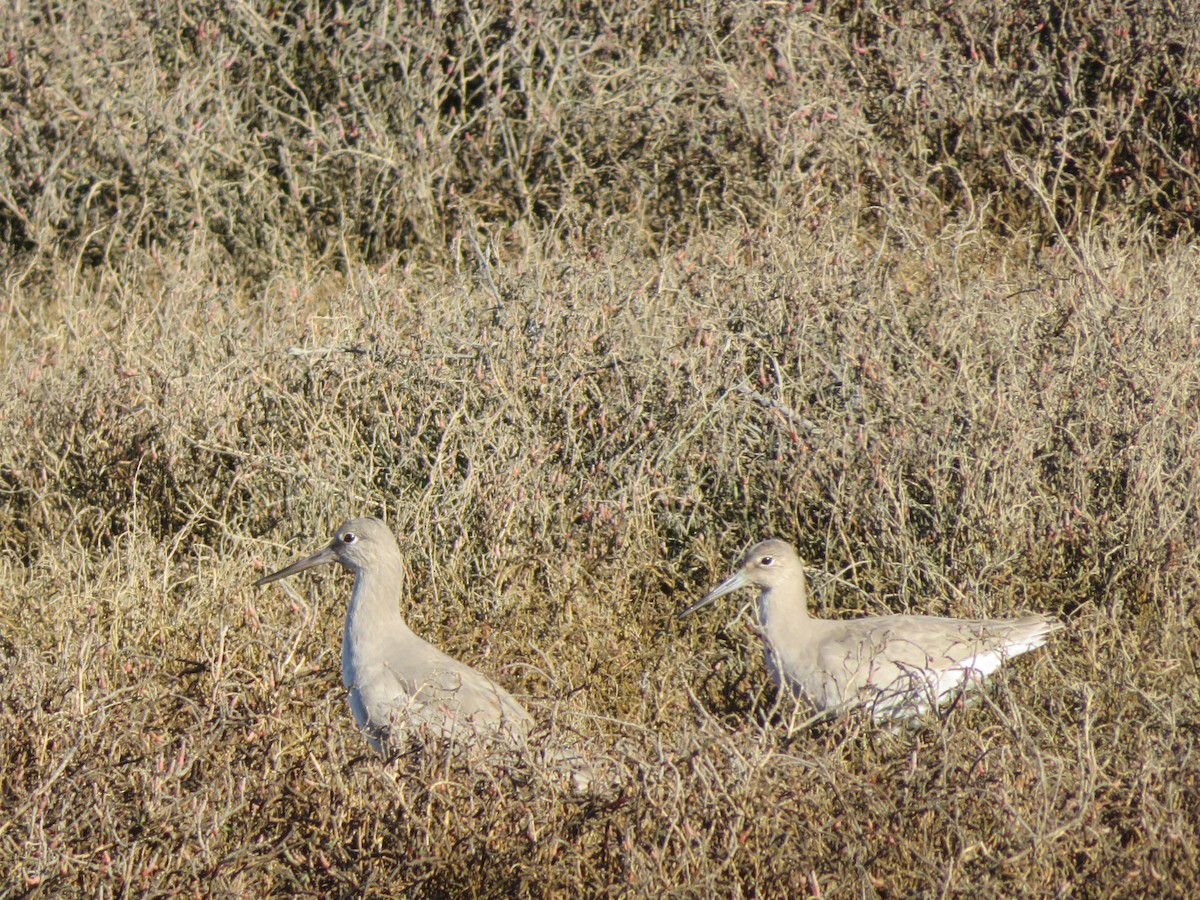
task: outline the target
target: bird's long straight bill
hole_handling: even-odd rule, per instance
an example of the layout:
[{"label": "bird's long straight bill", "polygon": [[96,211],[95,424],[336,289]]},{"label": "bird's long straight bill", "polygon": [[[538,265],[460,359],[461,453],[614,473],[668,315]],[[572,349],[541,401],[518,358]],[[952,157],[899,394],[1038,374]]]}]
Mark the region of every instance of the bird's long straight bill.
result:
[{"label": "bird's long straight bill", "polygon": [[302,559],[280,570],[259,579],[255,582],[255,586],[261,586],[293,575],[316,566],[337,561],[337,555],[333,547],[327,547],[308,557]]},{"label": "bird's long straight bill", "polygon": [[734,573],[693,604],[677,614],[677,618],[683,618],[709,605],[719,598],[749,584],[748,578],[742,571]]}]

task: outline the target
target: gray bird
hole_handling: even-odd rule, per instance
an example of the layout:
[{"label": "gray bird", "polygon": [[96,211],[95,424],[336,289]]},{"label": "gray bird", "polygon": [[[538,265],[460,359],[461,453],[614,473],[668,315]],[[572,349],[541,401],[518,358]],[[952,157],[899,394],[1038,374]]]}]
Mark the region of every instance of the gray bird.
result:
[{"label": "gray bird", "polygon": [[342,647],[342,676],[354,718],[377,753],[384,754],[383,744],[412,731],[468,743],[500,736],[524,739],[533,721],[528,713],[507,691],[473,668],[453,658],[413,633],[400,614],[399,602],[403,584],[402,556],[392,533],[382,521],[369,517],[350,520],[339,526],[327,548],[254,582],[259,586],[293,575],[316,566],[335,562],[354,573],[355,577],[345,623]]},{"label": "gray bird", "polygon": [[807,699],[820,712],[855,706],[865,707],[875,722],[894,722],[916,717],[975,686],[1010,658],[1042,646],[1050,634],[1064,626],[1051,617],[1036,615],[1005,619],[973,620],[915,615],[893,615],[845,620],[823,620],[809,617],[804,563],[787,542],[771,538],[748,549],[737,570],[693,605],[678,614],[681,618],[740,588],[751,586],[759,588],[758,614],[767,667],[777,688]]}]

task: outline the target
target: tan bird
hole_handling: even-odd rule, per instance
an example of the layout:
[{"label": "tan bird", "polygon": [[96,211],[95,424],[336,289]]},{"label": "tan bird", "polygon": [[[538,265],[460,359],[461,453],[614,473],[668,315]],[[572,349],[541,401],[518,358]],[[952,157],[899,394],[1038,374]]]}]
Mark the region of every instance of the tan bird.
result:
[{"label": "tan bird", "polygon": [[530,715],[508,692],[472,667],[453,658],[410,631],[398,608],[403,584],[402,556],[390,529],[377,518],[357,518],[341,524],[326,548],[254,583],[264,585],[325,563],[336,563],[354,573],[355,577],[346,618],[342,646],[342,676],[354,718],[375,750],[383,755],[385,742],[401,740],[411,731],[469,743],[502,735],[523,740],[532,722]]},{"label": "tan bird", "polygon": [[919,715],[979,684],[1006,660],[1041,646],[1050,634],[1064,626],[1053,618],[1037,615],[1006,619],[974,620],[914,615],[893,615],[845,620],[823,620],[809,617],[804,563],[787,542],[772,538],[755,545],[745,553],[738,570],[678,616],[683,617],[740,588],[750,586],[760,588],[758,614],[767,667],[778,689],[805,697],[819,712],[861,705],[878,722],[903,720]]}]

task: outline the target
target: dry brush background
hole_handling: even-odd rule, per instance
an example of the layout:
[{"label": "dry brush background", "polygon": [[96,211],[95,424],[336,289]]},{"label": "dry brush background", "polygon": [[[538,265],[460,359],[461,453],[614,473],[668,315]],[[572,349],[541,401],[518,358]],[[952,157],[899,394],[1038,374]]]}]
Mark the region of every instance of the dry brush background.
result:
[{"label": "dry brush background", "polygon": [[[1200,426],[1200,27],[1173,3],[872,4],[525,3],[521,4],[14,2],[0,24],[0,226],[5,261],[0,353],[0,895],[322,895],[1187,896],[1200,878],[1198,622]],[[815,604],[823,616],[902,611],[971,616],[1045,610],[1067,619],[1071,630],[1000,676],[986,702],[895,736],[849,721],[792,734],[773,716],[757,639],[734,601],[681,624],[672,615],[723,575],[746,544],[772,533],[793,540],[813,565]],[[396,529],[409,564],[405,613],[415,630],[502,681],[525,701],[552,739],[575,739],[619,776],[617,789],[582,798],[523,760],[373,759],[346,710],[336,659],[349,579],[330,571],[258,592],[252,578],[323,542],[343,517],[380,514]]]}]

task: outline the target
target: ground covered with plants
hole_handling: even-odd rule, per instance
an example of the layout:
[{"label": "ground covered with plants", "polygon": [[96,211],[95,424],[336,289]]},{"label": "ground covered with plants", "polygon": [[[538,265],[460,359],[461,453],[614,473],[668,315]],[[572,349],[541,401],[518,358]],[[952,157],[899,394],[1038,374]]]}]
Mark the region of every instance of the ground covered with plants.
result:
[{"label": "ground covered with plants", "polygon": [[[129,895],[1064,897],[1188,896],[1200,880],[1200,693],[1197,594],[1200,589],[1200,20],[1171,2],[896,3],[345,4],[251,0],[16,3],[0,23],[0,784],[0,895]],[[793,542],[809,562],[816,614],[1058,615],[1070,626],[1045,648],[1006,667],[982,701],[894,735],[852,717],[799,730],[776,708],[744,595],[682,623],[673,616],[727,574],[746,545],[773,534]],[[576,745],[606,774],[604,787],[580,795],[525,754],[471,759],[432,752],[383,763],[354,729],[340,682],[339,649],[349,578],[330,569],[258,590],[253,579],[321,545],[345,517],[385,517],[406,553],[405,617],[417,632],[506,685],[539,720],[538,740]]]}]

